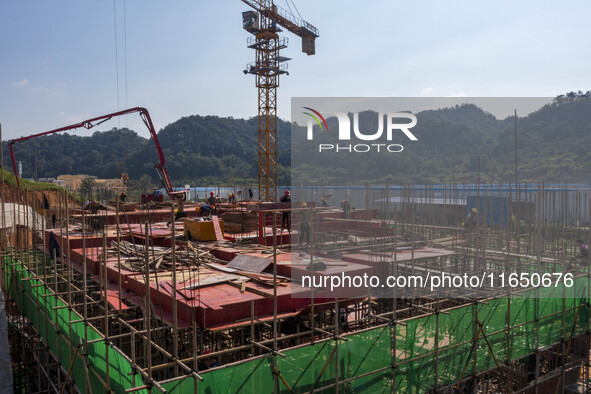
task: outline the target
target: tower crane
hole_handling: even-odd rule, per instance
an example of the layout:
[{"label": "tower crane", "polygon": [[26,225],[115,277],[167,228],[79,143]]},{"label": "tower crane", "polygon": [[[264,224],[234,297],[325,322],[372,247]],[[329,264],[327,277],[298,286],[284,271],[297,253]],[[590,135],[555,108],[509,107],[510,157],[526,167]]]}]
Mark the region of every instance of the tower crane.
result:
[{"label": "tower crane", "polygon": [[287,69],[287,61],[291,59],[280,55],[280,50],[287,47],[288,39],[284,37],[280,38],[278,34],[281,30],[280,26],[300,37],[302,41],[302,51],[308,55],[315,55],[315,40],[319,35],[318,29],[303,19],[295,16],[292,12],[275,5],[273,0],[241,0],[255,10],[242,12],[243,28],[253,35],[247,39],[247,46],[255,50],[256,56],[254,62],[247,64],[244,74],[254,74],[258,91],[258,184],[259,198],[263,201],[276,201],[277,195],[277,88],[279,84],[279,75],[284,74],[289,75]]}]

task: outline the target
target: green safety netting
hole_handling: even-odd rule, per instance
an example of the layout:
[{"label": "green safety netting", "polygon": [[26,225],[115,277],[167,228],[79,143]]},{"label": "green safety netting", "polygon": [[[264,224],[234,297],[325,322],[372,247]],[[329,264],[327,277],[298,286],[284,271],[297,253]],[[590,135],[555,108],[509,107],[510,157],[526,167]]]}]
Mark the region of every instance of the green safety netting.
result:
[{"label": "green safety netting", "polygon": [[[88,372],[81,356],[82,348],[76,352],[76,345],[83,343],[85,334],[88,341],[102,338],[100,334],[90,327],[85,330],[83,323],[68,324],[72,321],[80,320],[81,316],[64,308],[54,309],[66,305],[57,298],[36,279],[28,280],[29,275],[22,264],[9,258],[5,258],[7,292],[30,321],[59,360],[66,371],[71,370],[71,375],[82,393],[105,392],[105,387],[101,381],[106,379],[108,365],[110,386],[116,393],[132,387],[131,366],[120,354],[105,346],[104,342],[92,343],[88,345]],[[56,321],[59,333],[57,333],[54,325]]]},{"label": "green safety netting", "polygon": [[[428,391],[437,386],[451,384],[475,372],[494,368],[496,364],[521,358],[536,349],[585,332],[589,323],[587,278],[577,280],[572,288],[557,287],[526,292],[517,297],[504,298],[452,308],[442,313],[413,318],[406,321],[406,325],[384,326],[348,335],[346,341],[327,340],[282,351],[285,357],[277,357],[275,370],[273,356],[262,356],[216,370],[201,372],[204,380],[196,382],[191,378],[165,384],[164,388],[169,392],[191,392],[196,388],[201,393],[270,393],[274,391],[289,392],[288,386],[296,393],[308,392],[334,383],[338,372],[339,392],[400,392],[419,393]],[[73,361],[72,375],[81,392],[102,392],[105,388],[93,371],[104,380],[108,361],[110,386],[116,393],[134,387],[131,375],[131,366],[124,358],[101,342],[88,345],[89,373],[79,355],[74,359],[75,349],[66,340],[74,344],[82,343],[85,334],[83,323],[68,324],[81,317],[65,309],[52,309],[64,304],[53,296],[41,297],[49,292],[35,280],[24,280],[28,275],[21,264],[8,257],[5,261],[7,290],[23,312],[35,326],[67,371]],[[98,333],[88,327],[86,334],[88,340],[100,338]],[[57,335],[51,323],[55,318],[63,335]],[[137,378],[136,384],[141,386],[141,379]],[[31,294],[32,303],[26,295]]]}]

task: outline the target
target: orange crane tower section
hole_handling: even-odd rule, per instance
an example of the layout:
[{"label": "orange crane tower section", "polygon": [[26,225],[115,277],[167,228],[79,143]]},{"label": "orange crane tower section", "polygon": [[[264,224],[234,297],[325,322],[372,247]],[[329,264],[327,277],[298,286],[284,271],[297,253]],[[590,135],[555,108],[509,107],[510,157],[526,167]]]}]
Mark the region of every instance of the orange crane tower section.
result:
[{"label": "orange crane tower section", "polygon": [[259,200],[264,201],[277,201],[277,88],[279,85],[279,75],[284,74],[289,75],[287,69],[288,58],[280,55],[280,50],[287,47],[288,41],[286,37],[280,38],[278,34],[281,30],[280,26],[302,38],[302,52],[311,55],[315,54],[315,40],[319,35],[318,29],[306,21],[296,16],[291,12],[274,4],[273,0],[241,0],[256,10],[243,12],[243,28],[253,35],[247,39],[247,46],[256,52],[255,62],[249,63],[244,71],[245,74],[254,74],[258,92],[258,184]]}]

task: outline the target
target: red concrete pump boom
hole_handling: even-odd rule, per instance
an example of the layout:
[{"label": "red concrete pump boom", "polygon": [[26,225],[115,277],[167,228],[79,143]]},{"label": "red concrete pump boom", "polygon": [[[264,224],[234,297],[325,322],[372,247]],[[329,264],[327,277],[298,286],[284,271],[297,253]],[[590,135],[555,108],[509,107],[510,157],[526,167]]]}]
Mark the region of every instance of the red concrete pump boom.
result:
[{"label": "red concrete pump boom", "polygon": [[173,193],[172,185],[165,167],[165,158],[155,131],[151,118],[147,109],[140,107],[135,107],[129,109],[97,117],[74,124],[49,131],[11,140],[8,144],[17,184],[17,187],[20,193],[20,186],[13,146],[16,143],[22,142],[37,137],[80,128],[90,129],[103,123],[115,117],[126,115],[138,112],[141,118],[148,129],[155,144],[159,160],[155,167],[163,185],[169,195]]}]

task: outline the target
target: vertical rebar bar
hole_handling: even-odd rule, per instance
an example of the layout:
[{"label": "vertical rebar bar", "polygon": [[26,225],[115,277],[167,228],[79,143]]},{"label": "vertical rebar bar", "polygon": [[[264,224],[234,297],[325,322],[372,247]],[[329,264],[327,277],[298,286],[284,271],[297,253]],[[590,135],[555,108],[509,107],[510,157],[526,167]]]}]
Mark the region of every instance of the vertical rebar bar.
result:
[{"label": "vertical rebar bar", "polygon": [[[177,288],[176,265],[176,243],[175,220],[174,207],[171,207],[171,232],[172,264],[172,306],[173,340],[173,355],[177,360],[179,356],[178,351],[178,332],[177,297]],[[175,376],[178,376],[179,371],[178,369],[178,365],[175,365]]]},{"label": "vertical rebar bar", "polygon": [[149,225],[146,220],[144,233],[145,239],[145,265],[144,269],[145,275],[145,289],[146,293],[145,298],[145,310],[146,318],[145,316],[146,334],[146,353],[148,376],[150,383],[152,382],[152,358],[151,349],[152,345],[151,332],[151,296],[150,277],[149,254]]}]

